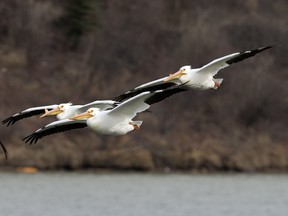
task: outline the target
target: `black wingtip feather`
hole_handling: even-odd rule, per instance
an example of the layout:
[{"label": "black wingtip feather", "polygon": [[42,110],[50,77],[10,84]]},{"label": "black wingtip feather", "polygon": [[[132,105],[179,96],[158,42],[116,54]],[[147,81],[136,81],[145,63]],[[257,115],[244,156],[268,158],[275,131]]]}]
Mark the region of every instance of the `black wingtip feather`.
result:
[{"label": "black wingtip feather", "polygon": [[84,121],[75,121],[77,122],[72,121],[71,124],[61,125],[55,125],[51,127],[46,127],[42,128],[31,134],[22,139],[25,143],[29,143],[31,146],[33,143],[35,144],[42,138],[49,135],[75,129],[79,129],[82,128],[87,127],[87,123]]},{"label": "black wingtip feather", "polygon": [[270,49],[277,46],[273,45],[270,45],[272,46],[267,46],[256,49],[251,51],[252,53],[254,50],[255,54],[256,54],[268,49]]},{"label": "black wingtip feather", "polygon": [[[14,124],[18,121],[23,119],[26,118],[37,115],[42,114],[46,111],[43,109],[39,109],[41,110],[36,110],[28,112],[22,111],[24,112],[20,112],[3,120],[2,119],[2,124],[8,124],[6,125],[7,127]],[[50,110],[52,109],[47,109]]]},{"label": "black wingtip feather", "polygon": [[239,55],[238,55],[234,58],[230,59],[227,61],[225,62],[230,65],[241,61],[245,59],[249,58],[256,55],[257,54],[271,48],[276,47],[274,46],[266,46],[264,47],[263,47],[256,49],[253,50],[240,52]]},{"label": "black wingtip feather", "polygon": [[14,124],[16,121],[11,117],[9,117],[7,118],[3,120],[2,119],[2,124],[4,124],[5,126],[5,123],[7,127]]},{"label": "black wingtip feather", "polygon": [[5,155],[5,158],[7,161],[8,157],[8,152],[4,144],[0,141],[0,144],[3,151]]},{"label": "black wingtip feather", "polygon": [[33,133],[29,135],[22,139],[26,143],[30,145],[32,145],[34,143],[35,145],[40,138],[35,135],[38,133],[34,132],[36,133]]}]

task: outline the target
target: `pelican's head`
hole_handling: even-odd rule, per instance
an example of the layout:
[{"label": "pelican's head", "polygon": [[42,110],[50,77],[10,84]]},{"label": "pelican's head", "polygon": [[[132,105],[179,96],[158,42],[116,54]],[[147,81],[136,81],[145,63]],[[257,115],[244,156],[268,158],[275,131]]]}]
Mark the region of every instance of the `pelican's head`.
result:
[{"label": "pelican's head", "polygon": [[82,113],[81,113],[70,118],[68,119],[73,120],[79,120],[88,119],[95,116],[100,112],[99,108],[89,108],[86,112]]},{"label": "pelican's head", "polygon": [[165,82],[167,82],[175,79],[179,79],[183,76],[189,75],[188,74],[191,69],[191,66],[184,66],[182,67],[178,70],[178,71],[174,73],[169,75],[164,81]]},{"label": "pelican's head", "polygon": [[47,117],[45,116],[57,115],[64,112],[68,110],[68,108],[73,104],[70,102],[68,103],[62,103],[60,104],[55,108],[49,111],[46,108],[45,110],[45,114],[41,115],[40,118]]}]

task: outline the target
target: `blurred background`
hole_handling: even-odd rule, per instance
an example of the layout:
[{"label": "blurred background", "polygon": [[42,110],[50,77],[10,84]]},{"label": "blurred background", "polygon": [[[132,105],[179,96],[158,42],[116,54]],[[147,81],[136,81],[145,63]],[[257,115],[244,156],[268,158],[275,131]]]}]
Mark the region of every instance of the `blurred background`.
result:
[{"label": "blurred background", "polygon": [[12,168],[21,166],[32,166],[41,169],[66,169],[71,170],[92,168],[118,170],[168,171],[172,170],[209,172],[207,171],[287,171],[288,163],[287,107],[288,103],[287,41],[288,35],[288,2],[284,0],[253,0],[233,1],[225,0],[214,2],[203,0],[123,0],[119,1],[89,0],[0,0],[0,94],[1,98],[0,115],[2,120],[15,113],[30,107],[66,102],[77,104],[83,104],[99,99],[109,99],[141,84],[167,75],[178,70],[183,65],[201,66],[216,58],[235,52],[253,49],[268,45],[281,45],[221,71],[217,76],[225,79],[219,90],[199,91],[190,91],[176,95],[152,107],[152,113],[144,113],[135,118],[145,120],[140,131],[117,137],[96,134],[88,129],[72,131],[43,138],[35,145],[30,146],[21,141],[24,137],[54,120],[53,118],[41,119],[34,117],[20,121],[11,127],[1,126],[0,138],[9,151],[9,158],[6,162],[1,152],[0,168]]}]

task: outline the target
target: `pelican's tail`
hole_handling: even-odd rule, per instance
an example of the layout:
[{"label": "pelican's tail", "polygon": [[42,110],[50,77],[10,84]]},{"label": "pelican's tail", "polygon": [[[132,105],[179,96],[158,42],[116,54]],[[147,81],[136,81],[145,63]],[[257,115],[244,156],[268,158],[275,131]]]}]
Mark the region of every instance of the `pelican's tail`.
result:
[{"label": "pelican's tail", "polygon": [[132,121],[130,124],[134,127],[134,131],[137,130],[139,130],[142,123],[142,121]]},{"label": "pelican's tail", "polygon": [[132,124],[135,125],[137,125],[140,129],[141,124],[142,126],[143,121],[133,121]]},{"label": "pelican's tail", "polygon": [[219,78],[217,79],[213,79],[214,83],[215,83],[214,88],[215,89],[219,88],[223,80],[223,78]]}]

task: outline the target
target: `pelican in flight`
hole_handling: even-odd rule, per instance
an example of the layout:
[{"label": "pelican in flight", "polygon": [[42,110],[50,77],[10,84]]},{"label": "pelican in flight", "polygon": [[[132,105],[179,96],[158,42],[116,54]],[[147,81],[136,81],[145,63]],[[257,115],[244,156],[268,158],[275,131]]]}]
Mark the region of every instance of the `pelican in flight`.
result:
[{"label": "pelican in flight", "polygon": [[141,85],[114,98],[114,100],[118,101],[122,101],[132,96],[140,93],[146,91],[152,91],[164,89],[169,88],[173,86],[181,85],[188,90],[191,89],[198,89],[202,90],[211,89],[217,89],[220,85],[224,79],[219,78],[217,79],[213,77],[218,73],[218,71],[231,65],[251,57],[268,49],[272,48],[272,46],[267,46],[256,49],[242,52],[234,53],[214,60],[200,68],[193,69],[190,65],[181,67],[177,72],[170,75]]},{"label": "pelican in flight", "polygon": [[137,114],[146,110],[153,104],[159,102],[172,95],[186,90],[179,88],[171,88],[164,90],[160,90],[153,92],[143,92],[125,101],[114,108],[109,110],[101,110],[98,108],[90,108],[85,112],[74,116],[69,119],[62,120],[53,122],[47,125],[43,128],[38,129],[37,131],[29,135],[23,139],[27,143],[36,143],[40,139],[45,136],[69,130],[83,128],[88,127],[94,131],[103,134],[119,135],[123,135],[131,131],[140,129],[142,121],[136,121],[132,120]]},{"label": "pelican in flight", "polygon": [[118,105],[120,103],[115,101],[109,100],[96,100],[96,101],[83,105],[74,105],[71,103],[64,103],[51,105],[35,107],[29,108],[25,110],[15,114],[7,118],[2,121],[3,124],[7,124],[7,127],[22,119],[30,117],[36,115],[42,114],[40,117],[42,118],[48,116],[56,115],[57,119],[62,120],[62,119],[66,119],[75,115],[79,113],[81,113],[92,107],[96,107],[100,109],[101,110],[111,109]]}]

